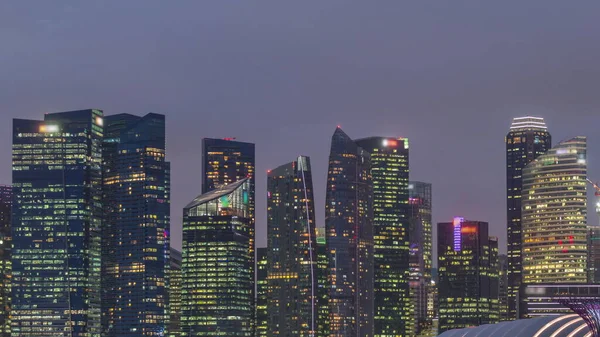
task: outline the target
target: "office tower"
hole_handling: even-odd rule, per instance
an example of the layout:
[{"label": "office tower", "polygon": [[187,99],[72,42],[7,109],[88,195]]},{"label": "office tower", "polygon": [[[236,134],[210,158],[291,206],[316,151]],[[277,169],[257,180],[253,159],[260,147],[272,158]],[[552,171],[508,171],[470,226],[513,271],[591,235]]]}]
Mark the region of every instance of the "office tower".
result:
[{"label": "office tower", "polygon": [[181,337],[181,311],[182,295],[181,291],[182,283],[182,253],[175,249],[170,248],[170,266],[167,274],[169,283],[168,291],[169,305],[169,317],[168,336],[173,337]]},{"label": "office tower", "polygon": [[440,333],[448,330],[498,322],[498,246],[497,239],[488,236],[488,224],[484,222],[464,220],[464,218],[456,217],[453,222],[443,223],[438,223],[438,232],[439,306],[439,329]]},{"label": "office tower", "polygon": [[560,143],[533,161],[523,170],[522,213],[523,253],[522,257],[523,283],[527,284],[544,283],[587,283],[587,197],[586,192],[587,184],[586,137],[576,137]]},{"label": "office tower", "polygon": [[505,139],[506,145],[507,213],[507,244],[508,266],[508,318],[512,320],[517,319],[517,297],[522,277],[522,260],[521,256],[522,248],[521,214],[522,172],[526,165],[551,148],[551,136],[548,132],[543,118],[533,117],[520,117],[513,119],[511,127]]},{"label": "office tower", "polygon": [[[249,237],[250,241],[249,248],[249,254],[252,260],[250,266],[252,275],[256,274],[255,253],[255,144],[235,141],[235,138],[214,139],[204,138],[202,142],[203,160],[202,193],[206,193],[222,186],[233,183],[245,178],[249,177],[248,197],[249,219],[250,217],[249,231]],[[253,275],[252,281],[252,300],[255,299],[254,291],[255,291],[254,279]]]},{"label": "office tower", "polygon": [[10,337],[11,334],[10,327],[11,281],[11,247],[12,243],[11,236],[11,220],[12,198],[12,186],[0,185],[0,279],[0,337]]},{"label": "office tower", "polygon": [[431,329],[432,324],[432,320],[428,318],[427,309],[427,288],[431,282],[432,252],[432,220],[431,216],[432,212],[431,205],[432,198],[431,189],[431,184],[422,182],[413,181],[408,184],[410,213],[409,212],[410,227],[409,231],[410,245],[410,284],[412,304],[414,306],[416,335],[421,334],[422,331]]},{"label": "office tower", "polygon": [[316,244],[317,260],[317,278],[318,282],[317,299],[318,316],[317,319],[317,337],[329,337],[329,300],[328,265],[328,259],[326,247],[326,235],[325,228],[321,227],[316,227],[316,238],[317,246]]},{"label": "office tower", "polygon": [[600,284],[600,226],[594,225],[596,226],[588,226],[588,265],[587,269],[588,273],[588,283],[593,284]]},{"label": "office tower", "polygon": [[170,191],[169,163],[165,159],[165,116],[151,113],[142,117],[126,114],[107,116],[104,120],[103,169],[104,219],[102,237],[102,294],[103,334],[108,337],[129,336],[163,336],[168,325],[168,298],[167,273],[169,267]]},{"label": "office tower", "polygon": [[256,292],[256,312],[255,337],[263,337],[267,336],[267,332],[268,314],[267,310],[268,300],[267,294],[268,288],[267,282],[268,272],[268,266],[267,261],[268,249],[265,247],[256,249]]},{"label": "office tower", "polygon": [[374,272],[375,276],[374,285],[374,336],[403,336],[412,335],[414,331],[414,306],[411,299],[408,281],[409,277],[409,215],[410,209],[408,203],[409,158],[408,139],[398,139],[382,137],[371,137],[355,141],[357,145],[371,154],[371,165],[373,201]]},{"label": "office tower", "polygon": [[268,336],[314,336],[317,328],[317,288],[315,220],[314,204],[310,158],[300,155],[296,160],[278,167],[268,172],[267,183],[268,281]]},{"label": "office tower", "polygon": [[12,271],[12,335],[21,337],[36,336],[100,337],[100,302],[102,195],[102,161],[103,115],[101,110],[82,110],[67,112],[45,114],[43,120],[13,119],[13,149],[12,158],[13,186]]},{"label": "office tower", "polygon": [[373,336],[374,297],[373,292],[374,266],[373,243],[373,214],[371,170],[371,162],[369,153],[360,147],[338,127],[333,134],[329,161],[326,196],[326,239],[329,268],[330,337],[354,336],[359,337]]},{"label": "office tower", "polygon": [[199,196],[185,206],[183,213],[182,290],[182,336],[213,336],[248,337],[253,336],[254,317],[253,294],[254,275],[251,266],[254,259],[250,256],[251,228],[252,220],[250,210],[250,178],[245,178],[236,182],[222,186]]},{"label": "office tower", "polygon": [[508,273],[507,275],[508,267],[508,258],[506,254],[502,254],[498,256],[499,274],[499,311],[500,321],[505,321],[509,320],[508,313]]}]

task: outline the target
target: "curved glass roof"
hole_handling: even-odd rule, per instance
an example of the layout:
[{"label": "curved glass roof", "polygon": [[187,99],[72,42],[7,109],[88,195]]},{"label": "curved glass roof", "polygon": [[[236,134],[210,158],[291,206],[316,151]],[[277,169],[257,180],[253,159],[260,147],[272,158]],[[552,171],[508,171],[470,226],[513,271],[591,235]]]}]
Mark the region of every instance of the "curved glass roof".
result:
[{"label": "curved glass roof", "polygon": [[592,335],[588,327],[581,317],[576,314],[570,314],[559,316],[551,316],[529,319],[524,319],[494,324],[489,324],[471,328],[459,329],[447,331],[437,337],[591,337]]},{"label": "curved glass roof", "polygon": [[219,198],[225,195],[227,195],[233,192],[245,182],[249,179],[248,177],[229,184],[221,187],[211,191],[198,196],[192,201],[183,208],[188,209],[205,203]]}]

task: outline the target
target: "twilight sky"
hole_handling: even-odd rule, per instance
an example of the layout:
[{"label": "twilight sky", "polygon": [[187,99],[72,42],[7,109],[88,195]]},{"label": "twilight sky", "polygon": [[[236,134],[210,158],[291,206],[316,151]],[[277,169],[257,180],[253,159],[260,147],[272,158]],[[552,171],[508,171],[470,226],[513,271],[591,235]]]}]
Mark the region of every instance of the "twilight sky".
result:
[{"label": "twilight sky", "polygon": [[[505,252],[505,162],[503,141],[512,117],[530,114],[544,117],[555,142],[578,135],[588,136],[589,177],[600,179],[600,0],[465,1],[207,1],[47,1],[0,1],[0,135],[0,183],[10,183],[11,117],[42,119],[42,113],[89,108],[103,109],[105,114],[157,112],[167,115],[167,155],[172,164],[172,230],[175,247],[180,248],[182,207],[200,192],[201,137],[231,137],[257,143],[257,238],[259,246],[266,244],[266,170],[292,160],[299,154],[311,156],[319,225],[323,225],[326,169],[330,138],[338,124],[353,138],[379,135],[410,138],[410,179],[433,182],[434,222],[448,221],[455,215],[490,222],[492,235],[498,235]],[[590,203],[589,223],[598,223]]]}]

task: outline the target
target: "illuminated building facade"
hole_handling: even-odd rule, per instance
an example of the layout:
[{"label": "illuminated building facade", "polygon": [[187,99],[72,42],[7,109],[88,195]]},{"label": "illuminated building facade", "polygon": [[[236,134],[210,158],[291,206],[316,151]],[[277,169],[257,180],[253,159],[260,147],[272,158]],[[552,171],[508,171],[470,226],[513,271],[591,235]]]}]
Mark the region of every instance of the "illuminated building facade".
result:
[{"label": "illuminated building facade", "polygon": [[596,284],[600,284],[600,226],[588,226],[588,283]]},{"label": "illuminated building facade", "polygon": [[508,319],[517,319],[517,297],[522,277],[522,243],[521,212],[522,178],[523,170],[528,164],[551,148],[551,137],[543,118],[533,117],[520,117],[514,119],[505,140],[506,146],[506,168],[507,190],[507,245],[508,267]]},{"label": "illuminated building facade", "polygon": [[318,282],[317,299],[318,316],[317,319],[317,337],[329,337],[329,305],[328,266],[328,259],[326,247],[326,235],[325,228],[321,227],[316,227],[316,238],[317,246],[316,244],[317,260],[317,278]]},{"label": "illuminated building facade", "polygon": [[522,222],[523,244],[522,262],[523,270],[523,284],[545,283],[587,283],[587,191],[586,137],[577,137],[560,143],[529,164],[523,171]]},{"label": "illuminated building facade", "polygon": [[409,287],[409,216],[410,211],[408,203],[409,157],[409,144],[406,138],[400,139],[381,137],[370,137],[354,141],[358,146],[370,153],[371,157],[371,166],[373,197],[374,278],[374,336],[412,336],[414,331],[414,305],[411,299]]},{"label": "illuminated building facade", "polygon": [[251,264],[254,259],[250,256],[251,228],[250,201],[249,196],[250,186],[250,178],[245,178],[236,182],[222,186],[197,197],[186,206],[183,211],[182,292],[182,336],[206,336],[250,337],[254,335],[253,328],[255,315],[254,311],[253,282],[255,276],[252,272]]},{"label": "illuminated building facade", "polygon": [[449,330],[499,322],[498,307],[498,240],[488,236],[488,224],[484,222],[464,220],[464,218],[457,217],[451,222],[438,224],[439,313],[439,332]]},{"label": "illuminated building facade", "polygon": [[12,227],[12,317],[11,328],[13,336],[78,337],[99,337],[101,332],[100,281],[101,270],[102,176],[102,163],[103,113],[99,110],[81,110],[68,112],[44,114],[44,120],[13,119],[13,144],[12,155],[13,191],[14,195]]},{"label": "illuminated building facade", "polygon": [[351,336],[362,337],[373,336],[374,303],[373,284],[374,276],[372,187],[370,154],[359,146],[338,127],[333,135],[329,160],[326,196],[326,235],[327,253],[329,260],[329,302],[330,316],[329,321],[330,337],[340,337]]},{"label": "illuminated building facade", "polygon": [[168,272],[169,288],[168,287],[169,305],[169,317],[168,336],[173,337],[181,337],[181,311],[182,295],[181,291],[182,283],[182,254],[178,250],[171,248],[170,251],[170,264]]},{"label": "illuminated building facade", "polygon": [[520,318],[531,318],[547,316],[559,316],[571,313],[571,309],[562,301],[568,299],[585,299],[592,298],[596,300],[600,297],[600,285],[594,284],[566,284],[540,284],[522,285],[519,297],[520,299],[519,306]]},{"label": "illuminated building facade", "polygon": [[126,114],[107,116],[104,121],[103,168],[104,219],[102,237],[102,280],[103,330],[106,337],[131,336],[164,336],[168,322],[168,296],[167,273],[169,268],[170,194],[170,165],[165,159],[165,115],[151,113],[142,117]]},{"label": "illuminated building facade", "polygon": [[11,293],[11,247],[12,243],[11,236],[11,221],[12,199],[12,186],[0,185],[0,279],[0,337],[10,337],[11,333],[10,327]]},{"label": "illuminated building facade", "polygon": [[310,159],[301,155],[294,161],[278,167],[268,172],[267,187],[268,277],[268,336],[291,336],[314,337],[317,329],[317,268],[314,203]]},{"label": "illuminated building facade", "polygon": [[499,309],[500,321],[505,321],[509,320],[508,313],[508,259],[507,255],[502,254],[498,256],[499,268]]},{"label": "illuminated building facade", "polygon": [[267,307],[268,303],[267,290],[267,286],[268,267],[267,260],[268,250],[265,246],[264,248],[257,248],[256,261],[257,266],[256,267],[256,312],[255,337],[263,337],[267,336],[267,330],[268,316]]},{"label": "illuminated building facade", "polygon": [[[245,178],[249,178],[248,196],[249,200],[248,203],[250,223],[249,226],[249,237],[250,241],[249,250],[249,255],[252,260],[250,265],[251,271],[251,275],[255,275],[256,271],[255,256],[255,144],[236,141],[232,138],[216,139],[208,138],[204,138],[202,142],[203,160],[202,193],[206,193],[226,185],[231,184]],[[252,299],[255,299],[254,293],[255,289],[254,280],[254,276],[252,279]]]},{"label": "illuminated building facade", "polygon": [[410,214],[409,212],[410,225],[409,233],[410,243],[410,274],[409,283],[410,287],[412,304],[414,307],[415,326],[417,336],[427,330],[431,330],[432,324],[432,320],[427,313],[427,288],[431,285],[432,251],[432,199],[431,184],[422,182],[412,181],[408,184]]}]

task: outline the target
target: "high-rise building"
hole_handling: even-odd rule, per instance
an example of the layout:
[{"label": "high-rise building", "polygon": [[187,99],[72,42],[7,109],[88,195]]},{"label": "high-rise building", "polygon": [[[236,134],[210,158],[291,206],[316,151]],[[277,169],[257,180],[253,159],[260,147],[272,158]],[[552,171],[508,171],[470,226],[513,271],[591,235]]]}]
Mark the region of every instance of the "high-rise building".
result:
[{"label": "high-rise building", "polygon": [[499,270],[499,311],[500,321],[505,321],[509,320],[508,313],[508,273],[507,275],[508,267],[508,258],[506,254],[502,254],[498,256]]},{"label": "high-rise building", "polygon": [[267,282],[268,272],[268,266],[267,262],[268,248],[265,247],[256,249],[256,303],[256,313],[255,336],[258,337],[267,337],[268,311],[267,313],[268,300],[267,294],[268,288]]},{"label": "high-rise building", "polygon": [[170,165],[165,159],[165,115],[151,113],[142,117],[126,114],[107,116],[104,121],[103,164],[103,190],[104,220],[102,232],[102,277],[103,335],[108,337],[129,336],[163,336],[168,325],[168,299],[167,274],[169,267],[170,193]]},{"label": "high-rise building", "polygon": [[438,258],[439,280],[439,332],[448,330],[498,322],[498,244],[497,239],[488,236],[488,224],[484,222],[464,220],[464,218],[456,217],[453,222],[443,223],[438,223]]},{"label": "high-rise building", "polygon": [[173,248],[170,248],[170,264],[168,272],[169,287],[168,291],[169,301],[169,317],[168,336],[173,337],[181,337],[181,323],[182,283],[182,253]]},{"label": "high-rise building", "polygon": [[253,336],[254,314],[253,282],[255,276],[251,264],[255,260],[250,256],[251,228],[252,220],[250,210],[250,178],[245,178],[236,182],[222,186],[199,196],[185,206],[183,213],[182,290],[182,336],[212,336],[249,337]]},{"label": "high-rise building", "polygon": [[316,244],[317,260],[317,278],[318,282],[317,299],[318,316],[317,319],[317,337],[329,337],[329,294],[328,271],[328,259],[326,247],[326,235],[325,228],[321,227],[316,227],[316,238],[317,246]]},{"label": "high-rise building", "polygon": [[523,244],[522,263],[524,284],[549,283],[587,283],[587,277],[587,182],[586,137],[576,137],[560,143],[533,161],[523,171],[522,186],[522,228]]},{"label": "high-rise building", "polygon": [[427,305],[427,290],[431,283],[432,251],[432,215],[431,203],[432,199],[431,188],[431,184],[422,182],[413,181],[408,184],[410,213],[410,227],[409,231],[410,245],[410,285],[412,304],[414,306],[416,335],[420,335],[427,330],[431,330],[433,320],[428,316]]},{"label": "high-rise building", "polygon": [[588,274],[588,283],[593,284],[600,284],[600,226],[592,225],[588,227],[588,268],[587,266]]},{"label": "high-rise building", "polygon": [[12,243],[11,236],[11,221],[12,199],[12,186],[0,185],[0,306],[1,310],[0,315],[0,337],[10,337],[11,333],[10,327],[11,295],[11,247]]},{"label": "high-rise building", "polygon": [[[249,254],[252,260],[250,266],[252,275],[256,275],[255,252],[255,144],[243,142],[235,141],[235,138],[214,139],[210,138],[204,138],[202,142],[203,164],[202,189],[202,193],[206,193],[213,190],[238,181],[245,178],[249,178],[248,197],[248,205],[250,222],[249,227]],[[252,301],[255,301],[255,293],[254,276],[252,278]]]},{"label": "high-rise building", "polygon": [[369,137],[355,141],[358,146],[370,153],[373,195],[374,278],[374,336],[409,336],[414,334],[414,305],[411,299],[408,280],[409,276],[409,223],[410,209],[408,204],[409,196],[409,144],[406,138]]},{"label": "high-rise building", "polygon": [[[374,273],[373,234],[373,204],[372,200],[373,190],[371,175],[371,155],[360,147],[338,127],[333,135],[329,160],[326,196],[326,217],[325,221],[327,237],[326,242],[329,261],[329,271],[330,337],[354,336],[359,337],[373,336],[374,302],[373,285]],[[401,306],[400,302],[394,305]]]},{"label": "high-rise building", "polygon": [[287,336],[314,337],[317,329],[317,268],[314,203],[310,159],[301,155],[296,160],[278,167],[268,172],[267,183],[268,279],[268,336]]},{"label": "high-rise building", "polygon": [[12,318],[11,327],[13,336],[84,337],[99,337],[101,332],[100,282],[101,270],[102,176],[102,161],[103,113],[99,110],[82,110],[78,111],[45,114],[43,120],[13,119],[13,138],[12,161],[14,203],[12,225]]},{"label": "high-rise building", "polygon": [[521,215],[522,171],[526,165],[551,148],[551,136],[542,117],[521,117],[513,119],[511,127],[505,139],[506,147],[507,206],[507,244],[508,266],[508,318],[512,320],[517,319],[517,297],[521,283],[522,263],[521,253],[522,247]]}]

